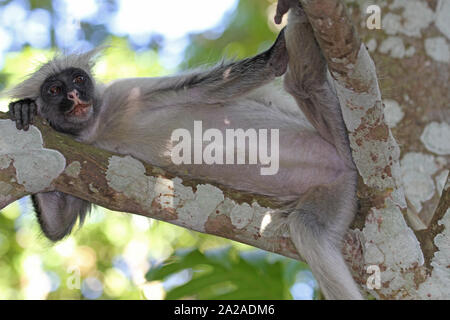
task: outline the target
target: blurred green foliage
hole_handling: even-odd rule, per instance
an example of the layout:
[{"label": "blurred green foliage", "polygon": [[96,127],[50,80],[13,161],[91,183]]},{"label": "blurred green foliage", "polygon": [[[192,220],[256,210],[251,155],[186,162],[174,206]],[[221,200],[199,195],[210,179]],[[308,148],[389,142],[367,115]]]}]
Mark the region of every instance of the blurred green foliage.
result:
[{"label": "blurred green foliage", "polygon": [[[176,226],[138,216],[114,212],[101,208],[96,208],[83,227],[61,242],[52,244],[42,236],[28,199],[23,199],[3,209],[0,215],[0,299],[177,299],[181,298],[208,299],[292,299],[290,288],[295,282],[308,280],[298,278],[298,272],[308,267],[297,261],[266,253],[236,242],[187,230]],[[268,47],[275,38],[277,31],[269,20],[273,17],[274,0],[241,0],[236,10],[225,19],[221,27],[192,36],[180,69],[218,62],[222,58],[240,58],[252,55]],[[136,52],[131,49],[126,39],[111,36],[106,42],[109,46],[93,71],[101,81],[109,81],[120,77],[161,76],[173,72],[162,67],[157,47]],[[17,82],[55,54],[55,50],[41,50],[25,47],[22,51],[9,53],[6,58],[5,66],[0,73],[0,84],[6,87]],[[32,7],[44,7],[51,10],[50,1],[31,1]],[[7,100],[1,100],[0,110],[6,111]]]},{"label": "blurred green foliage", "polygon": [[220,250],[211,250],[204,253],[198,250],[193,250],[186,253],[178,253],[166,260],[164,265],[153,267],[147,274],[147,279],[151,281],[157,280],[161,281],[183,271],[189,271],[188,280],[183,284],[167,290],[166,299],[208,299],[223,300],[234,299],[247,300],[256,299],[265,300],[288,299],[292,298],[289,288],[295,281],[295,273],[301,270],[303,266],[291,260],[283,259],[269,261],[268,256],[260,251],[245,252],[240,254],[234,247],[227,247]]},{"label": "blurred green foliage", "polygon": [[191,37],[191,43],[188,47],[185,54],[186,58],[180,67],[185,68],[194,67],[205,64],[215,63],[223,57],[241,59],[255,54],[265,49],[269,48],[275,39],[278,31],[272,20],[275,8],[275,1],[247,0],[245,1],[240,1],[236,10],[225,20],[228,20],[223,31],[223,25],[215,30],[211,30]]}]

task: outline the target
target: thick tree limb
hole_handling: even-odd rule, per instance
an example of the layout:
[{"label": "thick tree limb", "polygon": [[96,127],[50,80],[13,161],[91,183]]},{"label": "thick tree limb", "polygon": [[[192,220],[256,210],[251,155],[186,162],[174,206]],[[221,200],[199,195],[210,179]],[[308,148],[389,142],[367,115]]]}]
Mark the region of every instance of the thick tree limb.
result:
[{"label": "thick tree limb", "polygon": [[[360,283],[364,283],[367,276],[365,271],[368,266],[377,266],[380,271],[381,287],[368,291],[378,298],[390,299],[395,298],[450,298],[449,281],[443,281],[445,266],[450,259],[449,251],[441,244],[448,240],[450,210],[440,216],[440,220],[435,222],[439,227],[431,250],[422,251],[421,244],[407,222],[412,226],[418,225],[418,216],[407,209],[402,183],[400,165],[400,149],[391,132],[384,118],[384,111],[375,66],[364,45],[361,41],[342,1],[338,0],[300,0],[315,32],[316,37],[329,66],[331,75],[335,80],[335,86],[341,105],[345,122],[347,126],[354,159],[361,177],[358,190],[363,207],[354,225],[360,228],[350,232],[344,249],[347,261],[351,264],[356,278],[360,277]],[[439,260],[434,259],[431,265],[425,263],[424,254],[430,259],[437,250],[442,250]],[[408,216],[408,220],[404,220],[404,214]]]},{"label": "thick tree limb", "polygon": [[230,189],[222,186],[207,184],[203,181],[180,179],[161,169],[141,162],[128,156],[121,156],[80,143],[67,136],[57,133],[41,120],[27,132],[16,130],[14,123],[4,113],[0,113],[0,131],[2,135],[0,142],[0,209],[26,195],[44,191],[58,191],[70,194],[113,210],[138,214],[179,225],[189,229],[220,236],[284,255],[292,258],[300,259],[283,227],[284,215],[276,210],[278,206],[274,200],[260,196]]}]

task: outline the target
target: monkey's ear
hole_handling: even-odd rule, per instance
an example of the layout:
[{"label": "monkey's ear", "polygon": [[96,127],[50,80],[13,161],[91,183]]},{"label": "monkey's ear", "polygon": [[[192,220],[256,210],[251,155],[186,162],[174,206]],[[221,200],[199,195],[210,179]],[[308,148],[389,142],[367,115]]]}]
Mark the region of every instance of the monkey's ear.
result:
[{"label": "monkey's ear", "polygon": [[51,192],[47,193],[41,193],[32,196],[33,203],[39,223],[43,232],[47,238],[53,241],[59,241],[70,233],[79,216],[80,219],[80,226],[83,222],[86,215],[90,210],[91,204],[84,200],[74,197],[70,195],[58,192]]}]

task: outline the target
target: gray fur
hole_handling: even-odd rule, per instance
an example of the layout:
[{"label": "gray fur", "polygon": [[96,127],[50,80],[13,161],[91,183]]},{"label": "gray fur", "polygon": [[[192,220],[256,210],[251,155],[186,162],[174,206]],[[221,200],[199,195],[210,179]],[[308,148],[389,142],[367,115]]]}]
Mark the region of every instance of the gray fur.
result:
[{"label": "gray fur", "polygon": [[38,220],[46,237],[54,242],[62,239],[69,234],[78,220],[81,227],[87,215],[90,212],[91,204],[85,200],[79,199],[70,195],[59,192],[50,192],[33,195],[32,198],[33,204],[36,210]]},{"label": "gray fur", "polygon": [[[331,299],[362,299],[341,254],[342,239],[356,212],[356,171],[352,159],[346,130],[337,98],[328,79],[326,63],[315,40],[313,32],[298,2],[291,0],[280,0],[284,9],[295,6],[290,14],[287,30],[282,32],[272,48],[252,58],[217,66],[208,70],[199,70],[173,77],[121,79],[99,89],[94,100],[94,112],[90,119],[78,124],[76,138],[107,150],[128,155],[167,169],[175,174],[202,177],[238,189],[271,196],[286,204],[290,212],[286,219],[292,239],[300,254],[309,264],[326,298]],[[172,144],[170,138],[174,129],[183,128],[193,132],[194,120],[202,120],[203,130],[214,128],[224,132],[228,128],[278,129],[280,136],[279,172],[272,176],[260,175],[261,165],[174,165],[169,157]],[[40,221],[46,235],[56,240],[69,233],[77,216],[83,218],[88,207],[86,201],[58,193],[37,196]],[[90,73],[92,53],[60,58],[46,65],[12,91],[14,97],[40,99],[36,94],[44,78],[65,68],[77,66]],[[272,83],[275,78],[285,72],[288,63],[284,81],[285,91]],[[54,119],[48,119],[50,123],[64,127]],[[286,11],[277,13],[278,19]]]},{"label": "gray fur", "polygon": [[[285,77],[285,86],[287,91],[293,95],[305,115],[317,130],[323,139],[335,146],[340,158],[344,160],[345,166],[340,177],[331,183],[313,188],[301,196],[296,209],[288,217],[292,240],[297,248],[309,265],[321,288],[323,293],[327,299],[362,299],[362,296],[346,265],[341,252],[342,248],[342,240],[356,212],[356,191],[357,173],[352,158],[346,129],[342,116],[339,102],[331,84],[325,61],[315,39],[313,31],[301,7],[297,5],[290,10],[286,36],[287,49],[290,57],[288,72]],[[284,0],[292,4],[296,1]]]}]

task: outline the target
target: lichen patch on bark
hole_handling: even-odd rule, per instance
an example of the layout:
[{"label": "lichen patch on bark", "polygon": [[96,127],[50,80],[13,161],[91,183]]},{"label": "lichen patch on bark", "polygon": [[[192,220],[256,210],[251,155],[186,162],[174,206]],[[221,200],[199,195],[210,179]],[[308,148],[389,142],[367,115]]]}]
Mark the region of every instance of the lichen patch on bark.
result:
[{"label": "lichen patch on bark", "polygon": [[419,289],[417,290],[418,298],[427,299],[448,299],[450,296],[450,286],[442,284],[448,284],[450,280],[450,208],[449,208],[442,219],[437,223],[445,228],[443,231],[435,237],[434,242],[438,249],[435,253],[431,263],[433,270],[431,276],[427,278],[425,282],[421,283]]},{"label": "lichen patch on bark", "polygon": [[450,155],[450,124],[443,122],[440,123],[436,122],[430,122],[425,128],[420,138],[420,139],[425,146],[427,150],[439,155]]},{"label": "lichen patch on bark", "polygon": [[0,131],[2,135],[0,142],[0,164],[3,170],[8,163],[9,158],[12,162],[16,171],[17,182],[25,187],[26,191],[32,193],[38,192],[50,187],[51,183],[62,173],[66,165],[66,158],[58,151],[44,148],[42,136],[40,132],[35,126],[31,126],[27,132],[17,130],[14,123],[9,120],[0,120]]},{"label": "lichen patch on bark", "polygon": [[76,161],[74,161],[68,165],[64,171],[65,174],[73,178],[77,178],[79,175],[81,170],[81,166],[80,162]]},{"label": "lichen patch on bark", "polygon": [[[361,235],[363,247],[365,265],[378,265],[381,270],[381,280],[382,286],[379,290],[373,291],[368,290],[377,297],[382,296],[394,298],[406,293],[398,291],[402,288],[410,288],[409,297],[414,296],[414,278],[415,270],[424,265],[424,258],[421,250],[420,245],[413,232],[407,225],[399,208],[391,201],[387,199],[386,208],[381,210],[375,209],[368,215],[365,226],[362,231]],[[386,268],[380,268],[383,266],[389,266]]]}]

